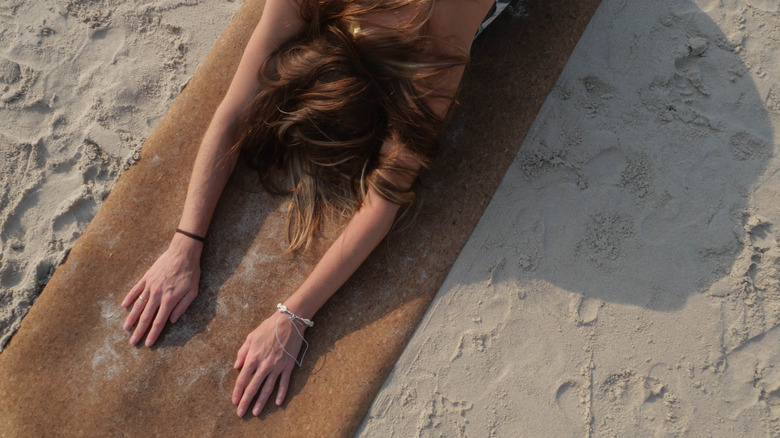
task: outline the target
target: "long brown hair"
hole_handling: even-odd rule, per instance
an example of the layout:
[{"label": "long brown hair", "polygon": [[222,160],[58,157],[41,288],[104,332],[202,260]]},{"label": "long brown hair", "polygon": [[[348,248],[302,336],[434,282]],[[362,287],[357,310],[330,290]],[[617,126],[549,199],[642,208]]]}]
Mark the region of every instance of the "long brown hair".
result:
[{"label": "long brown hair", "polygon": [[[407,208],[414,202],[417,184],[410,189],[398,187],[389,176],[395,172],[416,178],[416,172],[380,151],[384,141],[391,140],[400,144],[421,169],[428,167],[438,148],[438,138],[443,122],[427,103],[427,99],[438,98],[435,81],[444,70],[467,62],[467,56],[426,35],[426,28],[433,6],[433,0],[322,0],[302,0],[301,16],[308,24],[304,31],[273,53],[258,72],[263,88],[246,107],[241,117],[242,135],[236,145],[249,165],[259,173],[261,183],[270,193],[290,195],[287,232],[290,251],[308,248],[326,207],[345,215],[352,215],[361,205],[370,186],[384,198]],[[361,30],[358,24],[370,14],[404,11],[416,12],[407,22],[392,28],[376,25]]]}]

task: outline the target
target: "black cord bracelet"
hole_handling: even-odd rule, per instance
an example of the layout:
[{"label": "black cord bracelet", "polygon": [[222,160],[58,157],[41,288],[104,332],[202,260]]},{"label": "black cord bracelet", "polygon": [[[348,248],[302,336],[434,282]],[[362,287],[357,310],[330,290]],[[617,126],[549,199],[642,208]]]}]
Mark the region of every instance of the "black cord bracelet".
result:
[{"label": "black cord bracelet", "polygon": [[176,232],[184,235],[200,242],[204,242],[205,238],[188,232],[178,228],[177,227]]}]

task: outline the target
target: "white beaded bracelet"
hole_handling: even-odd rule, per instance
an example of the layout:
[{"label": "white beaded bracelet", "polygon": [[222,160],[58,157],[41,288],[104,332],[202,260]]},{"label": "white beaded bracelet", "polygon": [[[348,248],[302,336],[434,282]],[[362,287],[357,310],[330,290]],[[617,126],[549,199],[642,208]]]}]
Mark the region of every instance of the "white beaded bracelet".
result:
[{"label": "white beaded bracelet", "polygon": [[[283,314],[277,318],[275,329],[277,342],[282,349],[289,357],[293,359],[298,366],[301,367],[303,360],[308,349],[308,343],[304,338],[297,326],[296,321],[299,321],[308,327],[313,327],[314,324],[311,320],[299,317],[287,309],[283,304],[279,303],[277,306],[278,311]],[[283,315],[289,319],[293,327],[305,345],[303,352],[301,355],[301,359],[299,360],[289,352],[287,351],[279,338],[278,329],[279,320],[281,319]]]},{"label": "white beaded bracelet", "polygon": [[278,311],[288,316],[291,321],[299,321],[308,327],[313,327],[314,323],[308,319],[302,318],[289,311],[287,307],[280,303],[278,303],[277,306]]}]

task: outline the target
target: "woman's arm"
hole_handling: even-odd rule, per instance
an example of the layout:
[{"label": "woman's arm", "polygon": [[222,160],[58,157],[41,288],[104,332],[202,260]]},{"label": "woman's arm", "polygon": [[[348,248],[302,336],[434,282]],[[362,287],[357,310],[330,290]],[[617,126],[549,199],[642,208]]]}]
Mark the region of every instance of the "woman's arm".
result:
[{"label": "woman's arm", "polygon": [[353,217],[345,229],[324,255],[315,268],[296,292],[285,301],[285,306],[298,316],[311,319],[315,314],[335,292],[352,275],[390,230],[400,206],[384,199],[374,190],[370,189],[365,203]]},{"label": "woman's arm", "polygon": [[[287,308],[299,317],[310,319],[345,282],[352,275],[390,230],[400,206],[385,199],[373,187],[369,189],[363,204],[339,236],[329,248],[301,286],[284,303]],[[301,335],[305,327],[298,326],[298,331],[293,327],[293,323],[280,313],[276,312],[248,335],[238,353],[234,368],[241,368],[232,396],[233,403],[238,405],[237,413],[240,417],[246,414],[255,395],[260,389],[260,394],[252,410],[254,415],[259,415],[272,393],[277,380],[279,384],[275,403],[280,406],[285,398],[295,361],[291,355],[298,356],[302,341]],[[410,173],[390,171],[385,175],[390,182],[402,189],[409,189],[415,181],[413,175],[419,168],[417,162],[407,155],[400,144],[388,140],[383,144],[381,153],[385,158],[398,166],[414,171]]]},{"label": "woman's arm", "polygon": [[[202,141],[195,161],[181,218],[178,228],[204,237],[218,200],[237,161],[237,152],[230,149],[235,142],[236,122],[246,102],[260,90],[261,85],[258,79],[258,72],[265,59],[278,47],[301,31],[304,25],[299,15],[299,6],[295,0],[267,0],[262,16],[249,41],[226,95],[216,111]],[[149,346],[154,344],[167,320],[173,323],[177,321],[197,295],[200,270],[199,266],[202,247],[202,243],[176,232],[169,247],[126,296],[122,303],[123,308],[135,302],[123,325],[127,331],[138,322],[130,342],[135,345],[149,328],[145,344]]]},{"label": "woman's arm", "polygon": [[205,235],[218,199],[236,163],[238,154],[230,148],[238,139],[236,135],[236,122],[244,106],[262,88],[258,78],[259,69],[271,53],[302,30],[304,24],[299,16],[299,6],[295,0],[267,0],[261,18],[248,43],[225,97],[217,109],[204,138],[194,164],[193,173],[179,228],[201,236]]},{"label": "woman's arm", "polygon": [[[329,248],[306,280],[284,303],[289,310],[301,317],[310,319],[356,270],[390,230],[400,206],[384,199],[371,188],[364,203],[335,242]],[[259,415],[272,393],[275,383],[279,378],[279,387],[275,402],[279,406],[284,400],[295,361],[280,348],[280,343],[289,352],[297,356],[301,346],[301,340],[288,319],[277,311],[273,316],[264,321],[258,328],[249,334],[238,352],[235,368],[242,368],[234,388],[232,399],[234,404],[238,404],[237,413],[240,417],[246,414],[253,398],[262,385],[260,395],[252,410],[254,415]],[[304,328],[298,327],[302,334]]]},{"label": "woman's arm", "polygon": [[[354,272],[385,236],[391,227],[399,206],[384,199],[375,190],[369,190],[366,201],[350,222],[345,230],[324,255],[313,271],[296,292],[286,300],[285,305],[298,316],[311,319],[317,311]],[[433,36],[446,40],[465,52],[470,50],[474,35],[487,12],[493,4],[493,0],[451,0],[436,3],[431,20],[429,30]],[[442,119],[446,115],[464,72],[464,66],[458,66],[442,73],[438,81],[438,92],[443,98],[429,100],[429,105]],[[403,145],[387,140],[382,147],[382,155],[394,163],[415,173],[420,167],[415,160],[407,156]],[[400,188],[409,189],[414,182],[408,174],[392,171],[388,177],[391,182]]]},{"label": "woman's arm", "polygon": [[[300,317],[310,319],[356,270],[384,237],[391,227],[400,206],[384,199],[373,189],[369,189],[367,199],[301,286],[284,303],[288,309]],[[284,401],[295,361],[290,355],[298,356],[302,342],[301,334],[305,328],[300,326],[297,333],[285,315],[276,312],[248,335],[238,353],[234,368],[241,368],[232,396],[233,403],[238,405],[237,413],[240,417],[246,414],[255,395],[261,391],[252,409],[253,415],[259,415],[272,393],[277,380],[279,384],[275,402],[278,406]],[[429,30],[433,36],[449,42],[466,53],[470,50],[474,35],[491,5],[492,0],[452,0],[445,2],[437,2],[431,20]],[[437,88],[442,98],[429,100],[429,105],[442,119],[446,115],[465,68],[456,67],[442,73]],[[395,158],[396,164],[418,171],[416,161],[405,156],[403,146],[388,141],[383,145],[382,154]],[[407,174],[397,173],[388,177],[396,186],[408,188],[414,183]]]}]

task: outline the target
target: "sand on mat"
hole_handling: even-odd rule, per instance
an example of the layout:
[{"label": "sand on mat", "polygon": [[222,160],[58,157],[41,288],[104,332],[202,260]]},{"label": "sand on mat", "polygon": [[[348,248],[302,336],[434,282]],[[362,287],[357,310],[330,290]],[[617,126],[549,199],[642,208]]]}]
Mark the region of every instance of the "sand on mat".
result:
[{"label": "sand on mat", "polygon": [[776,0],[668,0],[652,2],[604,0],[539,114],[505,178],[421,324],[373,404],[360,429],[359,436],[780,436],[780,228],[780,45],[780,6]]},{"label": "sand on mat", "polygon": [[91,220],[123,170],[140,158],[140,148],[242,3],[229,0],[116,0],[96,2],[87,0],[43,1],[4,0],[0,5],[0,352],[54,271]]}]

